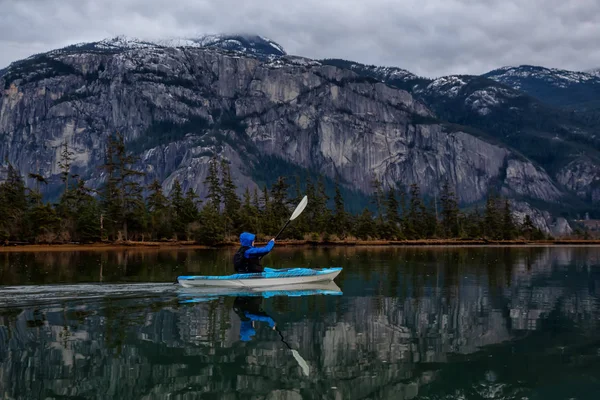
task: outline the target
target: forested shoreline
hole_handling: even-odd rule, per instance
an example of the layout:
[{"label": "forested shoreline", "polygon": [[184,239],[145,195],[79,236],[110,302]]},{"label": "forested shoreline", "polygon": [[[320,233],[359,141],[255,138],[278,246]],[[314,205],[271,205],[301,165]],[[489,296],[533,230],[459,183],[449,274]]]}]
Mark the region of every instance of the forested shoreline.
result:
[{"label": "forested shoreline", "polygon": [[130,241],[190,241],[203,246],[235,241],[241,231],[255,232],[261,240],[274,236],[288,219],[291,212],[305,194],[310,200],[302,215],[287,227],[279,239],[318,241],[392,241],[434,239],[488,240],[540,240],[548,238],[527,217],[520,225],[512,216],[509,201],[490,193],[484,208],[467,211],[459,210],[457,197],[448,183],[443,184],[438,198],[425,201],[417,184],[411,184],[405,192],[383,187],[379,181],[373,180],[373,211],[367,208],[357,215],[346,211],[337,179],[333,196],[326,195],[323,177],[312,179],[296,176],[291,183],[284,177],[278,177],[274,184],[238,195],[227,161],[213,156],[205,183],[208,193],[203,200],[191,189],[183,192],[181,182],[175,181],[169,193],[165,193],[157,179],[145,188],[134,179],[145,174],[132,168],[136,158],[127,152],[122,136],[118,134],[109,139],[103,168],[106,178],[103,187],[96,191],[87,187],[85,181],[71,172],[73,153],[64,142],[59,164],[64,191],[56,203],[43,202],[39,187],[48,183],[41,173],[27,175],[36,183],[27,188],[23,175],[8,163],[7,179],[0,185],[0,240],[5,243],[42,244],[115,242]]}]

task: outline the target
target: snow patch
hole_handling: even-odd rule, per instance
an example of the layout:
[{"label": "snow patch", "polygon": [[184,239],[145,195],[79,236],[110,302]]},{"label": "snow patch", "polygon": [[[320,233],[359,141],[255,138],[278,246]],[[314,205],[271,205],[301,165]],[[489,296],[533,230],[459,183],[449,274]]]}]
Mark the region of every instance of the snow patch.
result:
[{"label": "snow patch", "polygon": [[434,91],[439,94],[444,95],[448,97],[456,97],[461,89],[466,83],[463,79],[457,76],[447,76],[438,78],[433,81],[427,86],[425,90],[430,91]]},{"label": "snow patch", "polygon": [[493,71],[485,75],[489,78],[502,83],[509,84],[515,88],[519,89],[521,87],[520,83],[525,79],[534,79],[544,81],[556,87],[563,88],[567,88],[574,84],[593,83],[600,84],[600,71],[591,72],[570,71],[561,69],[522,65],[518,67],[504,67]]}]

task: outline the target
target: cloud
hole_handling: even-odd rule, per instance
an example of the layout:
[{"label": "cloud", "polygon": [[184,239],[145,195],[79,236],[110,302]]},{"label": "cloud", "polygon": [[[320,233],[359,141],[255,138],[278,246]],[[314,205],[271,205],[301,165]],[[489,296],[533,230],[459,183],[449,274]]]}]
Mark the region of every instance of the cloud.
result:
[{"label": "cloud", "polygon": [[600,32],[600,4],[595,0],[580,0],[569,2],[562,0],[359,0],[253,0],[178,0],[0,0],[0,67],[38,52],[46,51],[77,42],[93,41],[122,34],[142,38],[188,37],[208,33],[256,33],[270,38],[281,44],[290,53],[314,58],[337,57],[371,64],[403,67],[422,76],[436,76],[460,73],[480,74],[501,66],[527,64],[576,70],[584,70],[600,66],[600,47],[596,45]]}]

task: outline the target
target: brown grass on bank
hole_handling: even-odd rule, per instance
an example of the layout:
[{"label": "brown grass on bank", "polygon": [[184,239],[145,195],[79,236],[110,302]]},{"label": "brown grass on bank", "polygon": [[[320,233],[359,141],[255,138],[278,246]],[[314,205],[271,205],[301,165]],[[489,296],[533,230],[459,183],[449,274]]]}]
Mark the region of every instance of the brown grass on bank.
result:
[{"label": "brown grass on bank", "polygon": [[[389,246],[521,246],[544,245],[600,245],[600,239],[563,239],[528,241],[524,240],[506,240],[496,241],[481,239],[431,239],[394,241],[390,240],[362,240],[351,237],[341,239],[334,236],[325,239],[321,237],[317,238],[313,237],[302,240],[277,240],[277,246],[374,246],[382,247]],[[18,252],[31,251],[35,252],[58,251],[93,251],[124,250],[129,249],[134,250],[191,249],[207,249],[223,247],[236,247],[240,244],[235,236],[214,246],[201,245],[191,241],[163,241],[159,242],[145,241],[128,241],[89,243],[83,244],[74,243],[64,244],[37,244],[11,243],[0,245],[0,252]],[[267,243],[262,237],[254,244],[260,246]]]}]

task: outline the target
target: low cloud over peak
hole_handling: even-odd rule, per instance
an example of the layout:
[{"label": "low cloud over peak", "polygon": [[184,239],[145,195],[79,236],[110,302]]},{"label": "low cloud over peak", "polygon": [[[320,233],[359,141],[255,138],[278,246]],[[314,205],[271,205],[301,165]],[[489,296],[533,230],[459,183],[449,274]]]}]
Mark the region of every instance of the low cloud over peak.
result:
[{"label": "low cloud over peak", "polygon": [[600,32],[600,4],[594,0],[563,1],[559,0],[497,1],[483,0],[374,0],[367,2],[355,0],[314,0],[296,1],[274,0],[253,1],[229,0],[212,1],[200,0],[105,0],[101,2],[86,0],[0,0],[0,68],[18,59],[78,42],[96,41],[119,35],[153,39],[200,36],[209,33],[250,33],[268,37],[283,46],[287,53],[314,58],[343,58],[369,64],[403,67],[419,75],[433,77],[451,74],[480,74],[502,66],[528,64],[575,70],[587,70],[600,66],[600,48],[596,45]]}]

